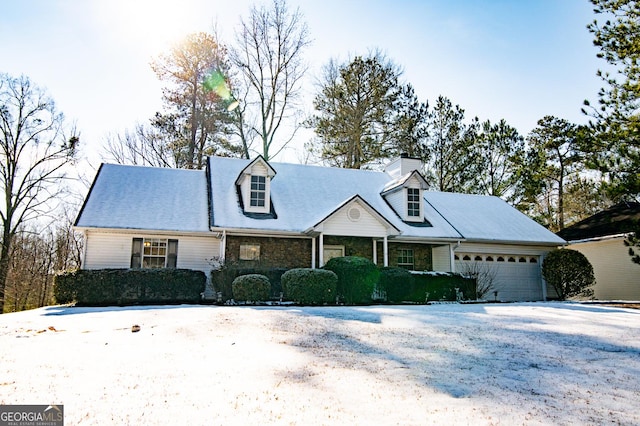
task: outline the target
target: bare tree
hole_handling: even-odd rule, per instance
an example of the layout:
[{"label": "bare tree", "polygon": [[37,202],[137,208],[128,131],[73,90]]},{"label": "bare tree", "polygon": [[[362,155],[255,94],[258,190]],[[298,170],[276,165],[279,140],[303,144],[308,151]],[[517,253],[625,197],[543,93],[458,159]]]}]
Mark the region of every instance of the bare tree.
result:
[{"label": "bare tree", "polygon": [[[239,75],[241,107],[236,109],[237,121],[237,133],[242,139],[243,145],[248,148],[254,136],[260,137],[262,145],[261,154],[267,160],[278,154],[295,136],[297,130],[301,127],[298,100],[301,90],[301,81],[307,69],[307,65],[303,60],[304,49],[310,44],[307,26],[299,9],[290,13],[285,0],[273,0],[272,9],[253,7],[247,20],[242,20],[236,36],[236,45],[230,49],[230,58]],[[291,134],[277,143],[278,150],[273,153],[276,132],[286,123],[292,126]]]},{"label": "bare tree", "polygon": [[122,133],[111,135],[107,137],[106,142],[102,156],[106,161],[121,164],[137,165],[157,167],[178,167],[177,160],[170,148],[166,143],[163,137],[152,129],[141,124],[137,124],[133,130],[126,130]]},{"label": "bare tree", "polygon": [[12,243],[21,226],[36,218],[44,216],[52,211],[55,198],[62,190],[61,180],[65,178],[65,166],[74,158],[77,144],[79,139],[75,134],[70,137],[65,137],[63,124],[64,120],[63,115],[56,110],[53,100],[24,76],[16,78],[5,74],[0,74],[0,156],[2,160],[0,167],[0,180],[2,203],[0,207],[0,217],[2,228],[2,237],[0,259],[0,314],[4,309],[5,290],[10,263]]},{"label": "bare tree", "polygon": [[495,285],[496,277],[497,273],[496,269],[486,262],[474,261],[464,261],[461,265],[460,273],[465,276],[472,278],[476,280],[476,296],[477,300],[482,300],[491,292],[497,289]]}]

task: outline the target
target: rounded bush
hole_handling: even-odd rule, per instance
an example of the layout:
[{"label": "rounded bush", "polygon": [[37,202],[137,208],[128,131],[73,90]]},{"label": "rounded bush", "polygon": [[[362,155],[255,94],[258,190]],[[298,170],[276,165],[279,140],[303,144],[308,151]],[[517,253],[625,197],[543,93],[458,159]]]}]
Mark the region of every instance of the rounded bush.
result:
[{"label": "rounded bush", "polygon": [[282,275],[281,280],[285,298],[301,304],[313,305],[331,303],[335,302],[338,277],[334,272],[328,270],[305,268],[290,269]]},{"label": "rounded bush", "polygon": [[248,274],[239,276],[233,280],[232,285],[233,298],[237,301],[256,302],[269,300],[271,287],[269,280],[266,276],[258,274]]},{"label": "rounded bush", "polygon": [[542,267],[542,274],[547,283],[554,288],[560,300],[578,296],[585,297],[593,297],[593,291],[590,287],[595,283],[595,279],[592,265],[584,255],[576,250],[566,249],[557,249],[548,253],[544,259]]},{"label": "rounded bush", "polygon": [[386,293],[386,300],[390,302],[399,302],[411,300],[414,289],[414,277],[409,271],[403,268],[393,267],[383,267],[380,271],[380,276],[378,282],[378,288]]},{"label": "rounded bush", "polygon": [[365,258],[354,256],[349,256],[345,257],[338,257],[330,259],[323,268],[334,272],[338,276],[337,290],[338,296],[347,304],[370,303],[372,299],[372,295],[379,275],[379,271],[376,265],[371,261]]}]

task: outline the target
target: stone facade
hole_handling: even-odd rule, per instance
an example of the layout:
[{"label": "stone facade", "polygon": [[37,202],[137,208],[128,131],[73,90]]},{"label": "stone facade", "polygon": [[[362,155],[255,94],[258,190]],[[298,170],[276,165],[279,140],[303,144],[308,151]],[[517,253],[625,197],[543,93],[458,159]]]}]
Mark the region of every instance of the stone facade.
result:
[{"label": "stone facade", "polygon": [[[394,267],[398,266],[399,258],[401,254],[401,250],[413,250],[414,265],[412,269],[418,271],[428,271],[433,270],[432,255],[432,245],[427,244],[405,243],[398,243],[388,242],[388,265]],[[379,265],[383,265],[383,246],[382,242],[378,242],[377,247],[377,256]]]},{"label": "stone facade", "polygon": [[345,256],[357,256],[369,259],[373,259],[373,244],[371,238],[361,237],[355,237],[333,236],[325,235],[323,240],[325,245],[340,245],[345,247]]},{"label": "stone facade", "polygon": [[[300,238],[286,238],[239,236],[227,236],[225,259],[229,263],[244,263],[248,267],[258,266],[284,268],[288,269],[295,268],[307,268],[311,266],[311,258],[312,240]],[[413,269],[419,271],[432,270],[432,246],[428,244],[396,243],[388,242],[389,266],[398,266],[398,261],[402,250],[413,250]],[[325,235],[324,240],[324,245],[331,245],[344,246],[346,256],[358,256],[373,260],[373,244],[371,238],[361,237],[353,237],[333,236]],[[259,261],[248,261],[240,259],[240,245],[260,245],[260,256]],[[383,242],[377,241],[377,265],[383,265]],[[319,240],[316,238],[316,267],[319,267]]]},{"label": "stone facade", "polygon": [[[295,268],[307,268],[311,266],[311,239],[290,238],[257,237],[249,236],[227,236],[225,255],[225,262],[229,263],[234,262],[246,263],[246,266],[258,266],[284,268],[288,269]],[[259,261],[240,261],[240,245],[260,245],[260,256]]]}]

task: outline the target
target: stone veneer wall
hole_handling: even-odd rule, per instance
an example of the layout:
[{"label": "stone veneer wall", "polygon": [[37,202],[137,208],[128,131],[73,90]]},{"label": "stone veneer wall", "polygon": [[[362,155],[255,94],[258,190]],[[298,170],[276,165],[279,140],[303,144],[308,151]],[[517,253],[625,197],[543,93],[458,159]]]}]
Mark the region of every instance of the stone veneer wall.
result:
[{"label": "stone veneer wall", "polygon": [[[243,261],[249,266],[258,266],[285,268],[310,268],[312,239],[241,236],[227,236],[225,257],[227,262],[239,262],[240,244],[255,244],[260,245],[260,262]],[[420,271],[433,269],[432,262],[432,246],[428,244],[397,243],[389,242],[389,266],[397,266],[399,249],[412,249],[414,253],[414,269]],[[362,237],[324,236],[324,245],[341,245],[345,247],[345,256],[358,256],[373,260],[372,238]],[[377,265],[383,265],[383,247],[382,242],[377,242]],[[316,253],[316,262],[319,262],[319,257]]]},{"label": "stone veneer wall", "polygon": [[324,235],[324,245],[341,245],[345,247],[345,256],[357,256],[373,260],[373,254],[372,239],[364,237],[354,237],[330,236]]},{"label": "stone veneer wall", "polygon": [[[398,243],[388,242],[388,261],[389,266],[396,267],[398,263],[399,249],[412,249],[414,254],[414,270],[421,271],[433,270],[432,255],[432,246],[428,244],[404,243]],[[378,242],[377,249],[378,265],[383,265],[383,246],[382,242]]]},{"label": "stone veneer wall", "polygon": [[308,268],[311,264],[311,239],[289,238],[261,237],[245,236],[227,236],[225,258],[226,263],[239,262],[240,245],[247,244],[251,244],[260,245],[260,258],[259,262],[249,261],[242,261],[242,263],[246,262],[247,266],[258,266],[284,268]]}]

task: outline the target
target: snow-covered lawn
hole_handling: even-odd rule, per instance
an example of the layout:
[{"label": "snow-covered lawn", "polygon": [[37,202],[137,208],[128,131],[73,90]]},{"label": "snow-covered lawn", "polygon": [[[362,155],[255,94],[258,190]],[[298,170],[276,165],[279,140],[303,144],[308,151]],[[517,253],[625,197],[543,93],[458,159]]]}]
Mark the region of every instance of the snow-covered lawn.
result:
[{"label": "snow-covered lawn", "polygon": [[[52,307],[0,316],[0,404],[64,404],[66,424],[166,424],[195,425],[262,424],[401,424],[504,424],[640,424],[640,310],[565,303],[344,307],[250,307],[172,306],[119,308],[86,308]],[[138,333],[130,330],[135,324],[142,328]]]}]

